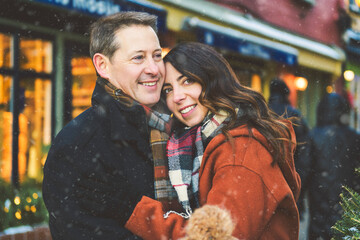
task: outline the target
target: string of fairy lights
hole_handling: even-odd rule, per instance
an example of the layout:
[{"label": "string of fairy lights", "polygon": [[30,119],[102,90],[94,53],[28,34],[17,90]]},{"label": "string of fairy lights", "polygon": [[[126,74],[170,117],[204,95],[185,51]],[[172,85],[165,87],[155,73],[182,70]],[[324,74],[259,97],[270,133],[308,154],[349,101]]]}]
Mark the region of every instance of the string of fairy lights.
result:
[{"label": "string of fairy lights", "polygon": [[[24,209],[26,212],[30,212],[34,213],[37,211],[36,204],[37,203],[33,201],[39,198],[39,194],[35,192],[31,195],[32,197],[27,196],[25,199],[26,203],[24,207]],[[12,200],[8,199],[4,202],[4,211],[5,213],[9,213],[11,205],[11,201]],[[14,214],[15,218],[19,220],[23,219],[22,218],[22,211],[19,207]],[[20,196],[15,196],[14,200],[13,198],[13,203],[17,206],[19,206],[21,204],[21,200]]]}]

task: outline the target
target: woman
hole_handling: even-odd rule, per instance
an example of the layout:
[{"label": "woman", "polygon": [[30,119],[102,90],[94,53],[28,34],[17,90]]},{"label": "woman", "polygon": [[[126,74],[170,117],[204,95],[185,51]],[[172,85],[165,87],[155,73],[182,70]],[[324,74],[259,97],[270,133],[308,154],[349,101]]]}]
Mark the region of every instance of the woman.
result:
[{"label": "woman", "polygon": [[268,108],[262,95],[241,85],[230,66],[223,57],[210,47],[199,43],[182,43],[172,49],[164,59],[167,74],[163,88],[163,94],[169,108],[177,119],[167,147],[170,180],[178,195],[179,201],[184,209],[184,213],[164,212],[160,202],[146,197],[140,200],[126,224],[127,228],[144,239],[177,239],[183,236],[187,218],[195,208],[205,205],[217,205],[229,211],[236,225],[233,236],[242,239],[298,239],[299,227],[299,218],[296,202],[300,189],[300,179],[294,168],[293,156],[295,137],[290,123],[284,120],[279,120]]}]

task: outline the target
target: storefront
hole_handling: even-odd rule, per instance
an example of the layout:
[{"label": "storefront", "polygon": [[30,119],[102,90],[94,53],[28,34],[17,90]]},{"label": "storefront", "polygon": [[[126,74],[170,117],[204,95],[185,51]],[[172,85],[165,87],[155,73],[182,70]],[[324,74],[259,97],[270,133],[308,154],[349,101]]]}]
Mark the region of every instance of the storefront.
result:
[{"label": "storefront", "polygon": [[360,1],[350,0],[348,1],[349,10],[348,14],[349,14],[351,21],[350,29],[349,27],[344,33],[343,37],[345,44],[345,50],[347,57],[346,61],[344,65],[344,73],[343,77],[338,85],[340,85],[342,89],[342,93],[347,97],[352,107],[350,118],[350,126],[360,132],[360,114],[359,110],[360,102]]},{"label": "storefront", "polygon": [[96,75],[88,52],[88,26],[100,16],[120,11],[146,11],[158,16],[158,27],[161,34],[166,33],[166,10],[156,5],[146,1],[116,1],[94,0],[90,1],[76,0],[40,0],[36,1],[20,0],[4,0],[0,12],[0,173],[0,177],[6,180],[11,180],[15,183],[27,177],[42,179],[42,167],[45,161],[52,139],[61,128],[69,121],[90,106],[91,96],[96,80]]}]

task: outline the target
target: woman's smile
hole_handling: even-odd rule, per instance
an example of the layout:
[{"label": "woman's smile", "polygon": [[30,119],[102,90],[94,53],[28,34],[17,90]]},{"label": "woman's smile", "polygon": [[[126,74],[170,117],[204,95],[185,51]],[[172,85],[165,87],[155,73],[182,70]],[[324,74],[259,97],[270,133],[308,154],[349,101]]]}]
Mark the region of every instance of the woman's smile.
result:
[{"label": "woman's smile", "polygon": [[184,124],[190,127],[197,125],[203,121],[209,109],[200,103],[199,98],[202,92],[202,88],[201,84],[183,75],[173,67],[170,63],[166,63],[166,77],[165,82],[163,88],[163,92],[166,96],[166,102],[169,109],[174,114],[176,118]]}]

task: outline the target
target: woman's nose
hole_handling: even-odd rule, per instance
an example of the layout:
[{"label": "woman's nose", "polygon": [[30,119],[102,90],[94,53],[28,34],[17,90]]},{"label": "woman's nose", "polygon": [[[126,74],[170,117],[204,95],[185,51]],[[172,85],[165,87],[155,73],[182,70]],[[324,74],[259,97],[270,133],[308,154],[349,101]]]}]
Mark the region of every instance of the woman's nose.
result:
[{"label": "woman's nose", "polygon": [[186,94],[180,89],[173,89],[173,101],[176,103],[180,103],[184,98],[185,100]]}]

